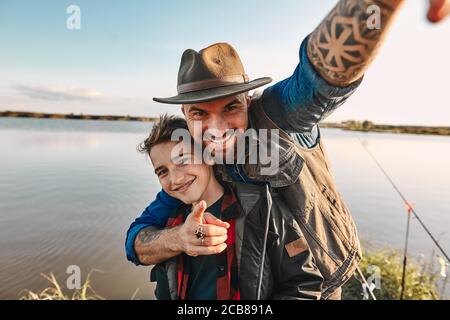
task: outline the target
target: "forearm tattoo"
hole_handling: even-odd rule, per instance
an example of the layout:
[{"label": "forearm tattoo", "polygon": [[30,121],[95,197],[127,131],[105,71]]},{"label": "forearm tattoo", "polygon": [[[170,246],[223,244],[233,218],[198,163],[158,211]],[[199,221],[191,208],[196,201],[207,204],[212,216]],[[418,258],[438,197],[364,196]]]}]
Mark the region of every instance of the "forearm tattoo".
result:
[{"label": "forearm tattoo", "polygon": [[141,243],[142,244],[147,244],[159,238],[161,234],[162,230],[156,229],[158,228],[149,227],[147,228],[146,228],[141,231],[138,236]]},{"label": "forearm tattoo", "polygon": [[[339,86],[345,86],[361,78],[367,67],[375,56],[393,17],[403,0],[341,0],[310,36],[308,44],[308,56],[311,62],[322,77],[330,83]],[[371,28],[367,21],[375,13],[367,8],[376,5],[380,16],[381,28]]]}]

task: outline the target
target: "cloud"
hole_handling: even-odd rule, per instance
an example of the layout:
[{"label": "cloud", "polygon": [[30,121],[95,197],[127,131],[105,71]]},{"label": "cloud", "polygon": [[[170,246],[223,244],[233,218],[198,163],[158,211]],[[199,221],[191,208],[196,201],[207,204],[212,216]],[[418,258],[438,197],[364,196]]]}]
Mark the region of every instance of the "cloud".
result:
[{"label": "cloud", "polygon": [[99,92],[88,89],[79,88],[75,87],[53,86],[41,86],[19,85],[12,87],[21,94],[29,98],[50,101],[87,101],[97,99],[103,95]]}]

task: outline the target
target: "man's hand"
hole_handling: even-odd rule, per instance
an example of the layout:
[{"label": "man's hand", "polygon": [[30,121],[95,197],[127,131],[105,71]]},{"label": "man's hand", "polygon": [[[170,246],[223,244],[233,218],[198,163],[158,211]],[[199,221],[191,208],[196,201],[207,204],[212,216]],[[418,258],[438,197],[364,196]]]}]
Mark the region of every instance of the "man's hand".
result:
[{"label": "man's hand", "polygon": [[[404,0],[340,0],[335,7],[314,31],[311,35],[308,42],[308,56],[315,69],[325,80],[333,85],[344,87],[360,79],[374,58],[386,35],[395,16]],[[430,22],[439,22],[450,14],[450,0],[429,0],[429,9],[427,17]],[[375,15],[379,16],[379,26],[369,23]]]},{"label": "man's hand", "polygon": [[[171,258],[183,252],[191,256],[216,254],[221,252],[226,249],[227,229],[229,228],[229,224],[214,217],[212,214],[205,212],[207,206],[205,202],[201,201],[188,216],[184,224],[172,228],[160,229],[153,227],[148,227],[141,230],[135,240],[134,249],[141,264],[148,265],[156,264]],[[196,237],[195,232],[200,224],[202,226],[205,237],[203,243]]]},{"label": "man's hand", "polygon": [[429,21],[435,23],[439,22],[444,19],[444,18],[450,14],[450,0],[430,0],[429,9],[428,14],[427,12],[427,17]]},{"label": "man's hand", "polygon": [[[229,228],[229,224],[218,219],[208,212],[205,212],[207,205],[205,201],[201,201],[195,206],[180,229],[178,235],[177,240],[183,252],[191,256],[208,255],[220,253],[226,249],[227,229]],[[194,234],[200,225],[205,236],[203,241]]]},{"label": "man's hand", "polygon": [[[308,57],[316,70],[325,80],[333,85],[344,87],[360,79],[371,62],[375,57],[378,50],[384,39],[396,13],[405,0],[340,0],[336,6],[313,32],[308,41]],[[375,26],[369,22],[374,13],[379,16],[380,24]]]}]

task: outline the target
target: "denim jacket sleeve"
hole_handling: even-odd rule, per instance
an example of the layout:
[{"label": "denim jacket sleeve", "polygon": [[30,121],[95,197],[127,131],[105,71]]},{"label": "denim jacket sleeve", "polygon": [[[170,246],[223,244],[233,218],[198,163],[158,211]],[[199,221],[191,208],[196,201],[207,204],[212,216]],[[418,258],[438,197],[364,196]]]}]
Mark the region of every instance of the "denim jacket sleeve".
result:
[{"label": "denim jacket sleeve", "polygon": [[130,226],[127,233],[125,244],[126,253],[127,259],[137,265],[141,265],[137,256],[134,247],[135,238],[143,228],[151,226],[159,228],[164,228],[168,218],[177,208],[181,202],[178,200],[172,197],[162,190],[158,193],[156,198]]},{"label": "denim jacket sleeve", "polygon": [[334,111],[346,101],[357,88],[362,81],[361,79],[346,87],[338,87],[328,83],[316,72],[307,55],[307,47],[308,37],[302,43],[300,48],[299,55],[300,61],[292,75],[288,78],[279,82],[264,90],[262,97],[262,101],[264,110],[271,119],[282,129],[289,133],[303,134],[304,133],[311,133],[316,125]]}]

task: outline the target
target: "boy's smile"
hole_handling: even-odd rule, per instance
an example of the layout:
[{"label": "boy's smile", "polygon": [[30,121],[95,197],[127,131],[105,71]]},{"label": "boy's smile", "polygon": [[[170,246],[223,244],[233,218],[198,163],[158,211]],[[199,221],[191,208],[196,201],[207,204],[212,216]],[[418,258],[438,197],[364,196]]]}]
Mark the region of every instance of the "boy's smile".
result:
[{"label": "boy's smile", "polygon": [[[192,204],[204,199],[205,195],[211,184],[211,180],[215,180],[212,171],[212,167],[205,164],[195,164],[192,153],[183,154],[183,149],[182,142],[174,142],[170,141],[155,145],[150,152],[150,158],[162,187],[169,195],[182,201],[187,204]],[[180,154],[176,159],[172,158],[172,152],[175,147],[179,148]]]},{"label": "boy's smile", "polygon": [[171,190],[174,192],[179,192],[183,193],[187,191],[196,179],[195,177],[186,182],[181,184],[180,186],[174,186],[174,189]]}]

